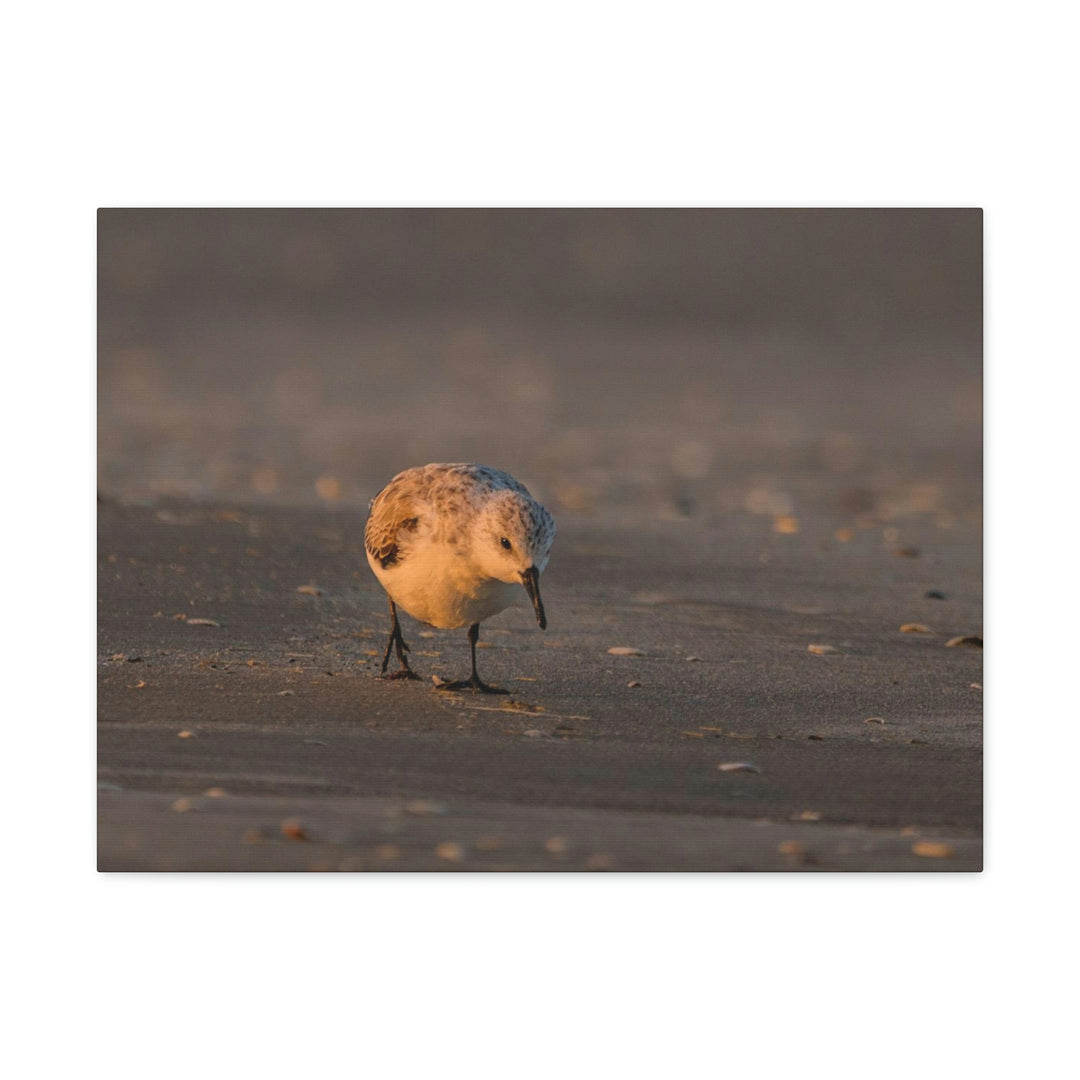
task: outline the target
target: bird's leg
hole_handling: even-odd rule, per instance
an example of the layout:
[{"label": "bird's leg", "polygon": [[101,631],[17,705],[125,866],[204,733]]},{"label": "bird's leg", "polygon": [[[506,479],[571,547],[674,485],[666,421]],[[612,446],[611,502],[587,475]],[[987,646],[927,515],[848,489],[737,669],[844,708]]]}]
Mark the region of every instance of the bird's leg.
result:
[{"label": "bird's leg", "polygon": [[[392,599],[388,598],[392,624],[390,636],[383,658],[381,668],[382,677],[389,679],[419,679],[409,666],[405,653],[410,651],[409,646],[404,642],[397,616],[396,607]],[[388,675],[386,672],[392,648],[396,650],[396,654],[402,666],[399,670]]]},{"label": "bird's leg", "polygon": [[456,690],[471,689],[475,692],[498,694],[507,694],[509,691],[485,684],[478,675],[476,664],[476,647],[479,635],[479,623],[474,623],[469,627],[468,634],[471,650],[471,677],[467,680],[441,684],[438,689],[445,690]]}]

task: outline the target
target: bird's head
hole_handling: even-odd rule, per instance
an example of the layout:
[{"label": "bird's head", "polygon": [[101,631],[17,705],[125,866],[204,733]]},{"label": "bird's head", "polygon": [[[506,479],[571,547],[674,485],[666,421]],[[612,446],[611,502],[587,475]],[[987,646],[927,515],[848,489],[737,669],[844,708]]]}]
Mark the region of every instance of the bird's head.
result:
[{"label": "bird's head", "polygon": [[489,577],[507,583],[521,584],[530,598],[540,629],[546,628],[546,618],[539,588],[539,578],[547,564],[555,536],[555,524],[547,510],[530,497],[519,492],[507,490],[495,493],[488,498],[477,522],[473,538],[473,557],[479,569]]}]

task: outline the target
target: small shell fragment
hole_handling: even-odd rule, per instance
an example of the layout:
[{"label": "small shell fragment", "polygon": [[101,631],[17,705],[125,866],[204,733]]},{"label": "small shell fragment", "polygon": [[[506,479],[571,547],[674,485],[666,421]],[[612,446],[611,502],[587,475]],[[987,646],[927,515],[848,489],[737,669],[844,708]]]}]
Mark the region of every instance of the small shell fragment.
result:
[{"label": "small shell fragment", "polygon": [[703,662],[701,657],[696,656],[692,655],[685,658],[687,662]]},{"label": "small shell fragment", "polygon": [[438,844],[435,849],[435,855],[444,860],[451,862],[459,862],[464,859],[465,853],[461,845],[451,841],[445,841]]},{"label": "small shell fragment", "polygon": [[227,791],[222,787],[212,787],[207,789],[203,792],[204,796],[212,798],[222,798],[227,796]]},{"label": "small shell fragment", "polygon": [[306,584],[298,587],[296,591],[301,594],[316,596],[320,596],[323,595],[323,590],[317,586],[310,584]]},{"label": "small shell fragment", "polygon": [[183,739],[187,739],[196,738],[195,733],[189,730],[183,730],[178,733],[178,737]]},{"label": "small shell fragment", "polygon": [[627,688],[640,688],[642,684],[638,680],[634,680],[627,683]]},{"label": "small shell fragment", "polygon": [[981,636],[975,635],[962,635],[950,639],[945,643],[946,647],[969,647],[983,649],[983,640]]},{"label": "small shell fragment", "polygon": [[886,720],[881,717],[867,717],[863,722],[868,724],[870,723],[874,723],[882,725],[886,725]]},{"label": "small shell fragment", "polygon": [[183,797],[174,801],[170,807],[176,812],[189,812],[196,809],[194,802],[189,798]]},{"label": "small shell fragment", "polygon": [[642,656],[646,655],[644,651],[635,647],[619,646],[608,648],[607,653],[614,656]]},{"label": "small shell fragment", "polygon": [[932,634],[933,630],[924,624],[918,623],[904,623],[899,628],[899,632],[904,633]]},{"label": "small shell fragment", "polygon": [[197,626],[220,627],[221,624],[215,620],[207,618],[187,618],[185,621],[188,626]]},{"label": "small shell fragment", "polygon": [[447,809],[447,804],[436,801],[427,799],[417,799],[406,802],[404,808],[406,812],[413,815],[420,816],[445,813]]},{"label": "small shell fragment", "polygon": [[724,762],[717,765],[717,770],[725,772],[743,772],[760,773],[761,770],[755,765],[749,762]]},{"label": "small shell fragment", "polygon": [[912,845],[912,852],[917,856],[936,858],[949,858],[956,856],[956,850],[951,844],[931,841],[919,841]]},{"label": "small shell fragment", "polygon": [[282,835],[292,840],[299,841],[305,841],[310,839],[302,823],[296,818],[290,818],[282,821],[280,828]]},{"label": "small shell fragment", "polygon": [[810,644],[806,647],[810,653],[818,655],[834,654],[840,651],[833,646],[826,644]]},{"label": "small shell fragment", "polygon": [[553,855],[560,855],[565,854],[568,848],[568,844],[566,838],[559,836],[554,836],[547,839],[544,843],[545,851]]}]

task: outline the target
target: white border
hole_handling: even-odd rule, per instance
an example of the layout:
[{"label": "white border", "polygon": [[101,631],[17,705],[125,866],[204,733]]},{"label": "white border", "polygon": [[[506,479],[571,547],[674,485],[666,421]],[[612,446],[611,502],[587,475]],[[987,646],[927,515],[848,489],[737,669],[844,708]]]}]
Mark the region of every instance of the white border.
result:
[{"label": "white border", "polygon": [[[1073,504],[1075,315],[1074,59],[1060,4],[1033,3],[1006,18],[976,4],[768,5],[749,13],[695,5],[412,6],[401,9],[191,4],[182,9],[119,4],[20,11],[9,24],[5,295],[10,303],[6,447],[13,490],[8,521],[8,864],[14,885],[15,1050],[53,1076],[99,1061],[113,1076],[314,1075],[353,1066],[380,1075],[672,1075],[743,1067],[755,1075],[965,1075],[989,1066],[1039,1075],[1055,1072],[1068,1027],[1052,976],[1076,954],[1066,873],[1075,840],[1061,828],[1075,764]],[[93,627],[93,351],[94,209],[100,205],[415,205],[981,205],[986,208],[988,333],[988,870],[983,876],[397,879],[99,877],[93,873],[87,784]]]}]

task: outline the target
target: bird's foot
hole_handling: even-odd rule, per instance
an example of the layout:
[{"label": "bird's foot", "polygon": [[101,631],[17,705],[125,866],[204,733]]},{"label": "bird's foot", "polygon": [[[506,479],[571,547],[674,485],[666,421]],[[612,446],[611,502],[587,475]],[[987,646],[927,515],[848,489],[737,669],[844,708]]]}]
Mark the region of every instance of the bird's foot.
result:
[{"label": "bird's foot", "polygon": [[378,678],[385,680],[400,680],[404,679],[419,680],[419,676],[409,668],[403,668],[396,671],[388,673],[382,673]]},{"label": "bird's foot", "polygon": [[441,683],[437,686],[438,690],[445,691],[471,690],[475,693],[477,692],[491,694],[509,694],[508,690],[503,689],[486,684],[476,675],[467,680],[462,680],[446,683]]}]

